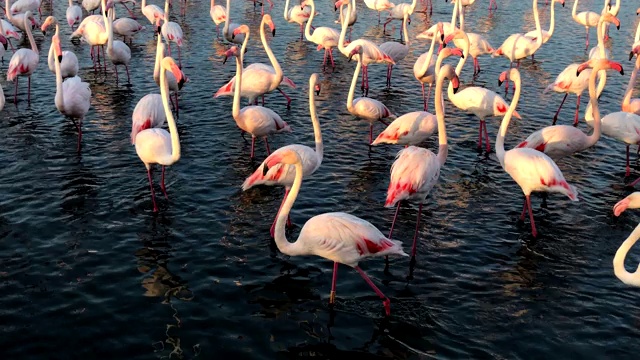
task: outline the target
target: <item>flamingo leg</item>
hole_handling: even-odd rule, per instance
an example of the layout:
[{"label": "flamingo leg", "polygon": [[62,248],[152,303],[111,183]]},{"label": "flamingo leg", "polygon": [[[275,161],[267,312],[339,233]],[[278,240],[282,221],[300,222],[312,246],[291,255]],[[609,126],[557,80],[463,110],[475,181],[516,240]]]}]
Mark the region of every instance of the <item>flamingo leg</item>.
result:
[{"label": "flamingo leg", "polygon": [[353,28],[352,25],[349,29],[349,40],[351,43],[351,36]]},{"label": "flamingo leg", "polygon": [[158,208],[155,199],[155,193],[154,191],[152,177],[151,168],[149,165],[147,170],[148,174],[148,178],[150,186],[151,194],[152,198],[153,206],[154,207],[153,212],[158,212]]},{"label": "flamingo leg", "polygon": [[330,48],[329,51],[329,56],[331,63],[333,69],[335,69],[335,64],[332,52],[333,48]]},{"label": "flamingo leg", "polygon": [[370,144],[373,142],[373,123],[370,123],[369,145]]},{"label": "flamingo leg", "polygon": [[107,56],[105,54],[104,45],[102,45],[101,47],[102,49],[103,61],[104,67],[104,71],[106,75],[107,67]]},{"label": "flamingo leg", "polygon": [[289,192],[289,188],[285,188],[285,193],[282,201],[280,205],[277,213],[275,217],[271,227],[270,230],[271,237],[274,238],[275,236],[275,227],[278,217],[283,205],[287,198]]},{"label": "flamingo leg", "polygon": [[525,197],[525,199],[522,212],[520,216],[520,221],[524,221],[526,212],[528,208],[527,202]]},{"label": "flamingo leg", "polygon": [[568,94],[569,93],[565,93],[565,96],[564,96],[562,101],[560,105],[553,118],[552,126],[553,125],[555,125],[557,121],[557,119],[563,105],[567,98]]},{"label": "flamingo leg", "polygon": [[365,96],[368,96],[369,87],[368,78],[368,66],[365,66],[364,69],[364,73],[366,74],[365,87]]},{"label": "flamingo leg", "polygon": [[526,201],[529,212],[530,219],[531,225],[532,236],[535,237],[537,237],[537,232],[536,228],[530,199],[530,195],[526,195]]},{"label": "flamingo leg", "polygon": [[[392,240],[392,236],[396,220],[400,210],[401,202],[400,200],[397,204],[396,210],[393,218],[389,233],[388,238]],[[388,256],[389,255],[385,256],[385,262],[387,268],[388,266]]]},{"label": "flamingo leg", "polygon": [[584,27],[586,28],[586,45],[585,50],[588,49],[589,45],[589,29],[588,27]]},{"label": "flamingo leg", "polygon": [[163,164],[161,174],[161,189],[166,199],[168,200],[168,196],[166,191],[165,180],[165,167]]},{"label": "flamingo leg", "polygon": [[178,46],[178,54],[179,62],[179,66],[180,70],[182,68],[181,61],[181,48],[182,47]]},{"label": "flamingo leg", "polygon": [[175,99],[175,103],[176,117],[179,117],[179,107],[178,98],[178,94],[176,91],[174,94]]},{"label": "flamingo leg", "polygon": [[127,79],[129,84],[131,83],[130,80],[130,76],[129,72],[128,65],[125,65],[125,67],[127,75]]},{"label": "flamingo leg", "polygon": [[302,42],[303,38],[304,28],[302,24],[300,24],[300,39]]},{"label": "flamingo leg", "polygon": [[329,302],[330,306],[333,306],[335,302],[336,288],[338,269],[339,262],[334,262],[331,291],[330,296]]},{"label": "flamingo leg", "polygon": [[252,140],[251,149],[250,158],[253,159],[254,157],[255,141],[255,136],[252,136]]},{"label": "flamingo leg", "polygon": [[577,98],[576,105],[576,109],[573,126],[576,127],[578,126],[579,120],[579,112],[581,95],[578,95]]},{"label": "flamingo leg", "polygon": [[479,124],[479,132],[478,143],[477,147],[479,150],[482,146],[483,136],[483,121],[481,120]]},{"label": "flamingo leg", "polygon": [[363,92],[365,89],[365,84],[366,74],[366,70],[367,66],[363,66],[362,72],[361,89]]},{"label": "flamingo leg", "polygon": [[328,54],[328,49],[325,48],[325,51],[323,61],[323,69],[326,65]]},{"label": "flamingo leg", "polygon": [[366,274],[359,266],[355,266],[354,268],[362,277],[369,285],[382,300],[383,298],[383,303],[386,315],[389,316],[390,314],[390,301],[378,288]]},{"label": "flamingo leg", "polygon": [[639,178],[635,180],[631,183],[629,185],[630,187],[634,187],[639,181],[640,183],[640,176]]},{"label": "flamingo leg", "polygon": [[419,233],[419,229],[422,211],[423,205],[424,204],[420,203],[417,216],[416,225],[413,241],[412,250],[412,258],[415,259],[417,248],[417,238]]},{"label": "flamingo leg", "polygon": [[434,84],[429,84],[429,88],[426,99],[425,111],[427,111],[427,109],[428,103],[430,99],[430,94],[432,89],[432,85]]},{"label": "flamingo leg", "polygon": [[630,145],[626,145],[626,173],[625,177],[628,177],[630,174],[630,159],[629,161],[630,156],[629,153],[630,149]]},{"label": "flamingo leg", "polygon": [[267,153],[267,155],[270,155],[271,153],[270,148],[267,137],[264,138],[264,139],[266,147]]},{"label": "flamingo leg", "polygon": [[383,34],[387,33],[386,32],[386,27],[392,20],[392,18],[390,18],[385,22],[383,24]]},{"label": "flamingo leg", "polygon": [[491,148],[489,135],[488,133],[486,121],[483,121],[484,131],[485,132],[486,148],[487,152],[491,152]]},{"label": "flamingo leg", "polygon": [[117,65],[114,65],[115,74],[116,78],[116,85],[118,85],[118,72]]},{"label": "flamingo leg", "polygon": [[291,100],[291,98],[282,90],[278,87],[277,89],[287,100],[287,108],[290,108]]}]

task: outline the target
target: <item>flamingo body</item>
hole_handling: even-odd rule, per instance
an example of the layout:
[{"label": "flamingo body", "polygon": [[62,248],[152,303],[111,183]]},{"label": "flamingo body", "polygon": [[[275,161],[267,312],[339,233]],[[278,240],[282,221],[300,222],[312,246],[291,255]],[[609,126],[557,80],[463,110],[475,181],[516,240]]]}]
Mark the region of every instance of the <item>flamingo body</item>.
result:
[{"label": "flamingo body", "polygon": [[165,114],[162,102],[162,98],[160,94],[148,94],[139,100],[133,112],[132,117],[131,144],[135,144],[137,134],[145,129],[154,128],[161,128],[164,124],[166,120],[166,114]]},{"label": "flamingo body", "polygon": [[411,200],[419,202],[423,202],[439,178],[441,165],[437,155],[427,149],[414,146],[410,146],[400,151],[399,151],[391,168],[391,177],[384,207],[391,207],[403,200]]},{"label": "flamingo body", "polygon": [[552,159],[557,160],[583,150],[591,146],[588,136],[576,127],[565,125],[552,125],[539,130],[533,133],[517,146],[519,148],[528,148],[535,149],[546,154]]},{"label": "flamingo body", "polygon": [[422,111],[415,111],[403,115],[394,120],[383,132],[378,135],[371,145],[386,144],[411,145],[417,145],[428,139],[437,129],[437,123],[436,116],[428,112]]}]

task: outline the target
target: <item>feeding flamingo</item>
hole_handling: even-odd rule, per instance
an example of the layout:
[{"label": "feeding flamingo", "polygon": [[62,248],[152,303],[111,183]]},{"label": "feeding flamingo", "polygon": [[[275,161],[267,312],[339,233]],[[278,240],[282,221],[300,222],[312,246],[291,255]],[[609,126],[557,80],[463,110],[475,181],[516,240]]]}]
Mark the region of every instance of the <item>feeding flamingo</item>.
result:
[{"label": "feeding flamingo", "polygon": [[327,27],[315,27],[313,33],[311,33],[312,22],[316,13],[315,4],[315,0],[304,0],[300,7],[301,9],[308,5],[311,7],[310,16],[305,27],[305,39],[318,45],[318,49],[325,49],[323,64],[324,69],[328,57],[333,68],[335,68],[335,64],[332,51],[334,47],[337,47],[340,36],[340,33],[335,29]]},{"label": "feeding flamingo", "polygon": [[41,10],[40,8],[42,0],[17,0],[11,5],[10,9],[11,15],[15,15],[29,11],[34,12],[38,11],[41,18],[42,16]]},{"label": "feeding flamingo", "polygon": [[371,144],[371,146],[382,144],[414,145],[418,145],[425,141],[434,133],[437,128],[437,120],[435,115],[425,111],[415,111],[401,115],[390,123],[384,131],[379,134]]},{"label": "feeding flamingo", "polygon": [[[379,46],[380,50],[388,55],[392,59],[394,63],[397,63],[402,60],[408,55],[410,47],[410,40],[408,36],[407,25],[410,21],[408,13],[403,16],[402,31],[404,35],[405,40],[405,44],[395,41],[391,41],[383,43]],[[387,73],[387,87],[391,87],[391,80],[392,72],[394,64],[388,64]]]},{"label": "feeding flamingo", "polygon": [[[323,157],[323,146],[322,135],[319,121],[317,115],[315,101],[315,94],[319,94],[320,90],[320,86],[317,82],[318,75],[314,73],[309,80],[309,106],[311,119],[313,126],[315,141],[315,150],[308,146],[299,144],[287,145],[276,150],[272,155],[276,155],[293,149],[300,157],[302,164],[304,178],[308,178],[320,167]],[[243,192],[254,186],[261,185],[285,185],[285,193],[279,211],[287,198],[295,177],[295,167],[290,165],[278,164],[269,168],[267,172],[264,169],[266,165],[266,159],[242,184]],[[277,213],[270,230],[273,238],[278,215]],[[288,220],[289,227],[291,223],[290,218]]]},{"label": "feeding flamingo", "polygon": [[82,7],[89,13],[93,14],[101,5],[101,1],[99,0],[82,0]]},{"label": "feeding flamingo", "polygon": [[[60,62],[60,72],[63,79],[76,76],[79,70],[79,66],[77,56],[71,51],[64,50],[66,51],[62,51],[62,59]],[[41,30],[46,36],[46,31],[49,26],[55,25],[56,29],[54,36],[59,38],[59,24],[57,20],[54,16],[48,16],[42,25]],[[52,41],[48,54],[48,66],[51,72],[54,74],[56,73],[54,47]]]},{"label": "feeding flamingo", "polygon": [[252,144],[250,157],[254,159],[255,140],[257,137],[264,138],[267,154],[270,154],[270,150],[267,136],[273,134],[284,132],[291,132],[289,125],[276,113],[272,110],[266,107],[253,105],[240,108],[240,90],[242,86],[243,58],[250,33],[248,25],[242,25],[234,30],[234,34],[244,33],[244,41],[240,51],[235,45],[225,53],[225,61],[230,56],[236,56],[236,86],[234,92],[232,115],[237,124],[240,129],[252,135]]},{"label": "feeding flamingo", "polygon": [[[160,88],[164,110],[169,127],[169,132],[160,128],[148,128],[137,133],[135,140],[135,146],[136,152],[140,159],[145,165],[150,186],[154,212],[158,212],[153,185],[151,168],[153,164],[158,164],[163,166],[170,166],[177,162],[180,158],[181,154],[181,150],[177,127],[169,105],[169,87],[166,75],[166,71],[170,71],[180,84],[185,81],[181,71],[173,58],[169,57],[164,57],[161,63]],[[166,194],[164,187],[162,191]],[[164,184],[164,175],[162,181]]]},{"label": "feeding flamingo", "polygon": [[290,256],[315,255],[334,261],[332,284],[329,304],[334,305],[335,300],[338,264],[341,263],[354,268],[372,288],[383,301],[386,315],[390,316],[390,301],[376,286],[366,274],[357,264],[368,257],[390,255],[397,255],[408,256],[403,250],[401,242],[388,239],[372,224],[353,215],[341,212],[326,213],[314,216],[305,223],[296,241],[292,243],[286,239],[285,225],[292,207],[298,195],[304,174],[303,165],[299,155],[293,150],[289,149],[283,152],[273,154],[265,160],[264,172],[268,172],[270,168],[278,164],[293,165],[295,170],[295,176],[291,190],[277,217],[275,231],[275,242],[278,248],[282,253]]},{"label": "feeding flamingo", "polygon": [[81,22],[83,14],[82,13],[82,8],[78,5],[74,3],[74,0],[69,0],[68,3],[68,7],[66,11],[66,16],[67,22],[71,29],[72,30],[74,30],[74,27]]},{"label": "feeding flamingo", "polygon": [[[20,35],[16,30],[11,23],[8,22],[3,19],[0,19],[0,35],[4,35],[3,36],[8,44],[11,48],[13,50],[15,50],[12,43],[11,44],[10,38],[13,38],[17,40],[17,41],[21,41],[21,37]],[[3,42],[3,47],[7,44]]]},{"label": "feeding flamingo", "polygon": [[161,128],[164,124],[166,120],[166,114],[165,114],[162,102],[162,96],[159,94],[147,94],[139,100],[134,109],[132,116],[131,145],[135,144],[136,137],[139,132],[149,128]]},{"label": "feeding flamingo", "polygon": [[10,61],[7,73],[7,81],[15,81],[14,103],[17,104],[18,82],[18,76],[26,76],[28,79],[28,101],[30,104],[31,94],[30,90],[31,86],[31,76],[37,68],[39,61],[39,52],[31,31],[31,26],[30,26],[33,16],[31,12],[27,11],[23,17],[27,35],[32,49],[22,48],[14,52]]},{"label": "feeding flamingo", "polygon": [[178,49],[178,62],[180,67],[182,67],[181,62],[181,48],[183,44],[183,32],[179,24],[169,21],[169,0],[165,0],[164,22],[161,28],[161,33],[164,39],[167,44],[169,55],[171,57],[171,42],[173,42],[177,45]]},{"label": "feeding flamingo", "polygon": [[425,148],[410,146],[398,152],[391,168],[391,175],[384,207],[392,207],[397,205],[388,238],[391,239],[394,227],[402,201],[418,202],[419,204],[411,254],[412,261],[415,260],[420,221],[423,204],[427,196],[438,181],[441,167],[445,164],[448,153],[448,149],[443,102],[443,85],[445,78],[449,80],[456,92],[459,85],[459,80],[453,68],[447,64],[439,70],[436,82],[435,97],[435,108],[437,120],[439,147],[437,155]]},{"label": "feeding flamingo", "polygon": [[501,73],[499,79],[499,85],[508,79],[514,82],[514,91],[513,98],[508,110],[503,119],[496,140],[496,154],[503,168],[516,182],[521,188],[525,196],[525,202],[520,219],[524,220],[525,212],[528,208],[531,225],[532,236],[537,237],[537,233],[530,198],[530,194],[535,191],[560,193],[566,195],[573,201],[578,201],[578,193],[575,187],[568,184],[555,162],[547,155],[534,149],[526,148],[516,148],[505,152],[504,141],[511,118],[519,101],[521,89],[521,81],[519,72],[515,67]]},{"label": "feeding flamingo", "polygon": [[286,0],[284,10],[284,19],[290,23],[295,23],[299,24],[300,30],[300,40],[302,40],[304,35],[304,26],[305,22],[309,19],[311,10],[310,7],[301,8],[297,6],[289,7],[290,0]]},{"label": "feeding flamingo", "polygon": [[212,19],[216,26],[217,37],[221,37],[220,36],[219,24],[220,24],[226,21],[226,9],[224,6],[215,4],[215,0],[211,0],[210,3],[210,15]]},{"label": "feeding flamingo", "polygon": [[[19,29],[24,33],[26,33],[27,28],[35,29],[39,25],[33,16],[27,17],[26,14],[27,12],[23,13],[17,13],[14,15],[10,9],[9,4],[9,0],[5,0],[5,13],[8,21],[14,26]],[[33,11],[27,11],[30,13]],[[6,28],[8,27],[2,26]]]}]

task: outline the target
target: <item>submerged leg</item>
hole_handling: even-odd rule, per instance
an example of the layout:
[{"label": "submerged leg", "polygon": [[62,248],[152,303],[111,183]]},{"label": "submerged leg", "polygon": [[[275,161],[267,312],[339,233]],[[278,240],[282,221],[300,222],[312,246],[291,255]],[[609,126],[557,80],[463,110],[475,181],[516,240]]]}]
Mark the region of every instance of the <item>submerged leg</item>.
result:
[{"label": "submerged leg", "polygon": [[533,237],[537,237],[537,232],[533,215],[531,203],[530,199],[530,195],[526,195],[526,200],[529,211],[532,233]]},{"label": "submerged leg", "polygon": [[354,268],[362,277],[369,285],[382,300],[383,298],[383,303],[386,315],[389,316],[390,314],[390,301],[378,288],[366,274],[359,266],[355,266]]},{"label": "submerged leg", "polygon": [[152,177],[151,168],[152,167],[148,166],[148,178],[150,186],[151,194],[152,198],[153,206],[154,207],[153,212],[158,212],[158,208],[156,204],[155,197],[155,193],[154,191]]},{"label": "submerged leg", "polygon": [[291,98],[282,90],[278,87],[277,89],[287,100],[287,108],[290,108],[291,100]]},{"label": "submerged leg", "polygon": [[165,180],[165,167],[163,164],[162,168],[161,177],[161,189],[166,199],[168,200],[168,196],[166,191]]},{"label": "submerged leg", "polygon": [[553,125],[555,125],[557,121],[558,117],[562,107],[568,96],[568,93],[565,93],[565,94],[562,101],[553,118],[552,126]]},{"label": "submerged leg", "polygon": [[252,136],[252,140],[251,149],[250,158],[253,159],[254,157],[255,141],[255,136]]},{"label": "submerged leg", "polygon": [[337,279],[338,267],[339,263],[338,262],[334,262],[331,291],[330,296],[329,302],[330,306],[333,306],[335,302],[336,287]]},{"label": "submerged leg", "polygon": [[576,127],[578,126],[579,122],[579,112],[581,95],[579,95],[577,96],[576,107],[576,111],[575,113],[573,126]]},{"label": "submerged leg", "polygon": [[415,258],[416,253],[417,249],[417,238],[419,233],[419,229],[421,216],[423,205],[424,204],[420,203],[417,216],[415,232],[414,233],[413,243],[412,248],[412,258]]}]

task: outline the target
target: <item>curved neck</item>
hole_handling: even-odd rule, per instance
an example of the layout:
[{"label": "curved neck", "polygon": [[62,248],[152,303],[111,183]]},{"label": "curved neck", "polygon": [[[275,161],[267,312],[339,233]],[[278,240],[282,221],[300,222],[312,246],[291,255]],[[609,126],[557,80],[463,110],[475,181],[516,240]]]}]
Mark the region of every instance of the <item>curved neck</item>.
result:
[{"label": "curved neck", "polygon": [[557,1],[553,0],[552,1],[550,12],[550,25],[548,33],[549,36],[552,36],[555,28],[555,6],[556,2]]},{"label": "curved neck", "polygon": [[164,54],[162,49],[161,42],[162,41],[161,36],[158,36],[157,39],[156,60],[155,58],[154,73],[153,72],[154,81],[158,84],[160,84],[159,80],[160,72],[160,63],[162,59]]},{"label": "curved neck", "polygon": [[579,0],[575,0],[574,3],[572,10],[572,17],[575,19],[577,16],[577,9]]},{"label": "curved neck", "polygon": [[623,108],[629,105],[636,82],[637,74],[640,67],[640,56],[637,56],[635,66],[631,74],[629,82],[627,87],[625,93],[622,104]]},{"label": "curved neck", "polygon": [[[437,73],[436,87],[435,92],[435,109],[437,121],[438,131],[439,148],[437,156],[439,162],[441,166],[445,164],[448,153],[447,136],[446,131],[445,120],[444,116],[445,116],[443,104],[443,85],[445,77]],[[460,0],[456,0],[459,2]]]},{"label": "curved neck", "polygon": [[142,10],[145,6],[146,8],[146,0],[142,0],[141,4],[141,8]]},{"label": "curved neck", "polygon": [[454,27],[455,29],[457,17],[459,9],[460,4],[459,6],[460,1],[456,1],[454,4],[454,8],[452,14],[451,23],[452,27]]},{"label": "curved neck", "polygon": [[455,70],[456,75],[460,76],[460,74],[468,57],[470,49],[470,42],[468,36],[465,32],[462,32],[463,36],[464,46],[462,50],[463,50],[463,56],[460,58]]},{"label": "curved neck", "polygon": [[460,7],[456,5],[456,6],[453,7],[459,7],[458,11],[459,13],[460,20],[459,21],[460,25],[459,29],[464,31],[465,19],[465,17],[464,10]]},{"label": "curved neck", "polygon": [[298,241],[291,243],[287,240],[285,232],[285,224],[288,218],[291,209],[298,195],[301,186],[303,175],[303,167],[299,157],[297,161],[294,165],[295,169],[295,176],[293,185],[278,215],[275,226],[274,240],[279,250],[284,254],[292,256],[299,255],[303,255],[306,253]]},{"label": "curved neck", "polygon": [[283,76],[283,72],[277,60],[270,47],[266,38],[265,29],[265,22],[263,16],[263,21],[261,22],[260,33],[261,41],[273,68],[274,68],[276,77],[273,82],[279,85],[282,80]]},{"label": "curved neck", "polygon": [[226,3],[226,11],[225,24],[223,28],[223,33],[225,37],[229,37],[232,35],[228,33],[229,27],[230,21],[231,23],[230,16],[230,0],[227,0]]},{"label": "curved neck", "polygon": [[606,52],[604,44],[605,21],[605,17],[601,16],[599,20],[596,28],[597,32],[597,45],[599,53],[602,59],[606,59]]},{"label": "curved neck", "polygon": [[504,158],[505,156],[504,141],[511,118],[517,106],[519,100],[521,88],[521,81],[519,73],[515,70],[511,70],[511,75],[510,73],[511,79],[514,83],[514,87],[515,89],[512,101],[502,121],[496,140],[496,154],[504,170]]},{"label": "curved neck", "polygon": [[[640,285],[640,276],[637,271],[633,273],[629,273],[624,266],[624,262],[627,254],[632,247],[640,237],[640,223],[622,244],[616,252],[613,261],[614,273],[623,283],[637,286]],[[640,269],[640,265],[638,268]]]},{"label": "curved neck", "polygon": [[73,0],[69,0],[68,2],[68,6],[70,7],[73,6]]},{"label": "curved neck", "polygon": [[[352,3],[353,2],[349,1],[347,7],[346,15],[342,16],[341,31],[338,43],[338,47],[339,51],[348,56],[344,43],[348,26],[348,23],[351,15],[352,9]],[[343,14],[342,9],[344,5],[342,5],[340,9],[340,14]]]},{"label": "curved neck", "polygon": [[14,18],[13,17],[10,10],[10,2],[9,0],[5,0],[5,13],[8,20],[10,21]]},{"label": "curved neck", "polygon": [[[64,96],[63,91],[60,61],[59,62],[58,57],[53,54],[54,60],[55,73],[56,83],[56,92],[54,101],[56,106],[60,112],[64,112]],[[56,24],[56,33],[54,36],[58,37],[59,25]],[[50,52],[53,52],[53,46],[52,44]]]},{"label": "curved neck", "polygon": [[[597,142],[601,135],[601,117],[599,112],[598,101],[598,93],[596,87],[596,79],[599,71],[601,67],[597,67],[592,70],[589,79],[589,92],[591,109],[594,121],[593,127],[594,129],[593,133],[587,137],[587,148],[593,146]],[[602,73],[607,73],[603,69]]]},{"label": "curved neck", "polygon": [[640,41],[640,23],[639,23],[637,28],[636,31],[634,39],[634,42],[636,42]]},{"label": "curved neck", "polygon": [[316,108],[315,99],[315,95],[314,88],[316,83],[315,82],[309,84],[309,103],[310,115],[312,122],[314,134],[315,141],[316,155],[318,158],[318,164],[322,162],[323,156],[323,142],[321,130]]},{"label": "curved neck", "polygon": [[310,7],[311,7],[310,16],[306,24],[305,29],[305,36],[308,41],[312,36],[312,34],[310,30],[312,25],[311,25],[313,20],[315,16],[315,3],[316,2],[312,1]]},{"label": "curved neck", "polygon": [[403,17],[402,29],[405,42],[405,43],[408,47],[410,44],[410,39],[408,34],[407,25],[409,14],[407,13],[405,13]]},{"label": "curved neck", "polygon": [[[534,19],[538,36],[537,35],[536,41],[537,47],[541,46],[543,42],[543,37],[542,30],[540,22],[538,8],[537,4],[538,2],[537,0],[533,0],[533,5]],[[553,8],[553,3],[552,6]]]},{"label": "curved neck", "polygon": [[37,45],[32,34],[30,20],[27,16],[24,16],[24,24],[27,35],[31,45],[32,50],[37,54],[38,54],[38,50]]},{"label": "curved neck", "polygon": [[[284,19],[287,21],[289,21],[288,15],[290,0],[286,0],[285,2],[284,11]],[[213,5],[213,1],[215,0],[211,0],[212,2],[212,7]]]},{"label": "curved neck", "polygon": [[177,128],[169,103],[169,87],[167,78],[166,73],[167,70],[162,66],[160,77],[160,88],[162,100],[167,122],[169,127],[171,139],[171,144],[172,148],[171,157],[173,163],[177,162],[180,158],[181,154],[181,150],[179,138]]},{"label": "curved neck", "polygon": [[236,58],[236,72],[234,88],[234,95],[232,109],[232,116],[235,120],[239,120],[240,110],[240,104],[241,96],[240,94],[241,90],[243,65],[243,61],[244,51],[248,42],[249,36],[249,32],[244,33],[244,38],[240,53]]},{"label": "curved neck", "polygon": [[356,84],[358,79],[362,64],[361,60],[361,56],[358,56],[357,63],[357,65],[355,69],[347,99],[347,107],[348,111],[352,112],[353,108],[353,102]]},{"label": "curved neck", "polygon": [[[424,76],[428,70],[428,69],[431,64],[432,59],[435,45],[436,39],[439,33],[439,29],[436,29],[431,40],[431,42],[430,47],[425,60],[422,65],[419,72],[420,76]],[[437,59],[436,61],[436,66],[438,66]],[[438,70],[438,68],[435,69]]]}]

